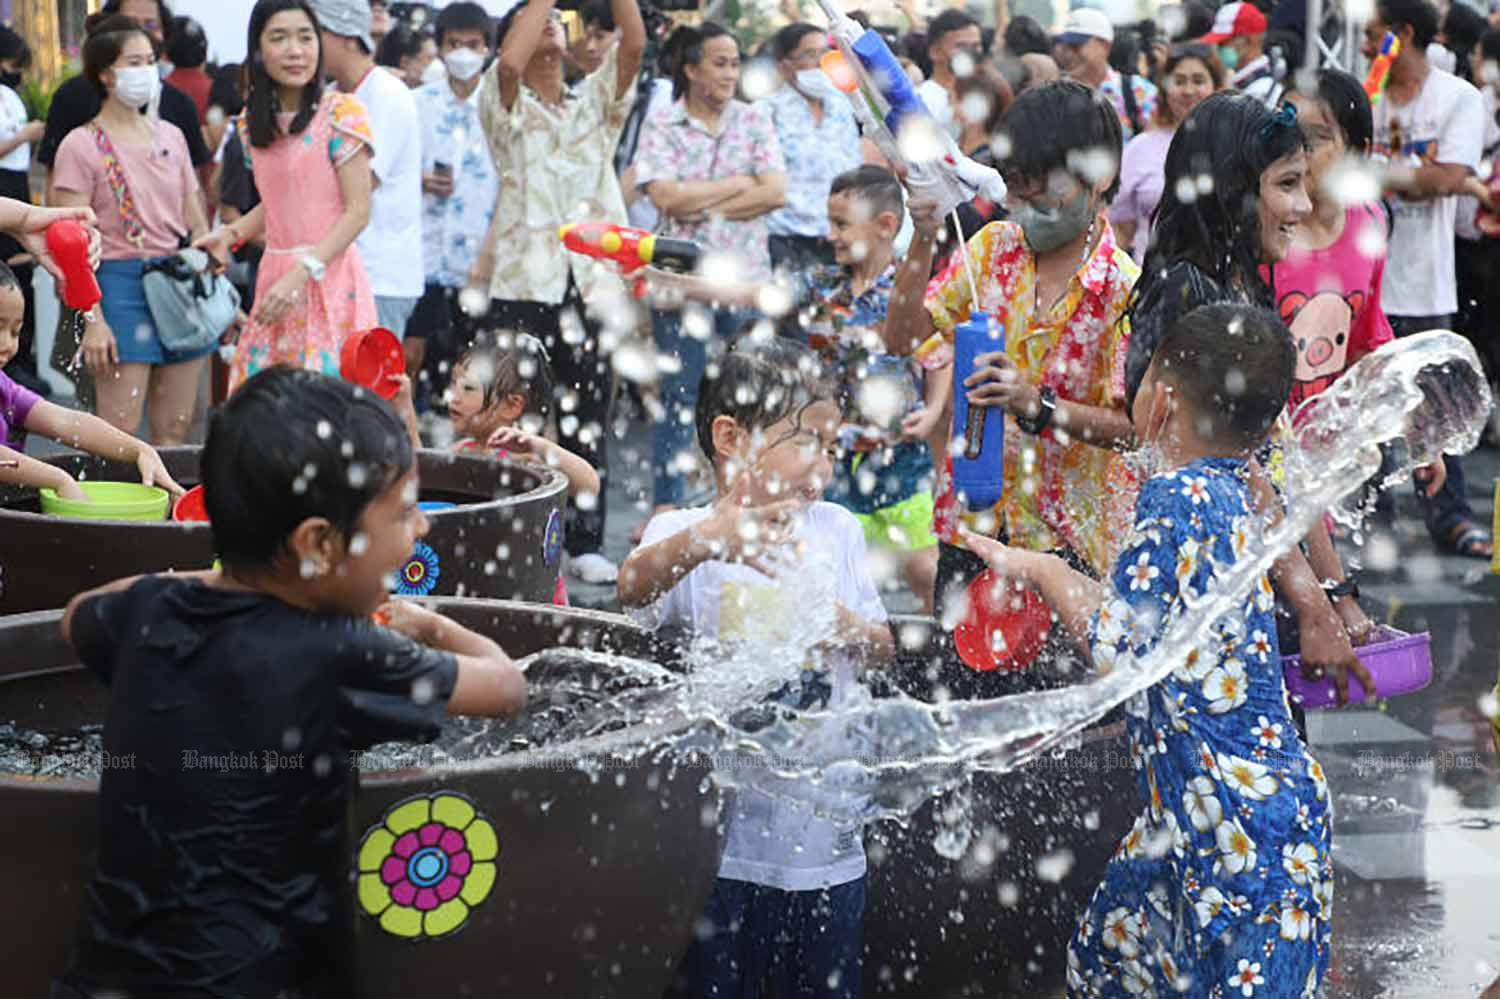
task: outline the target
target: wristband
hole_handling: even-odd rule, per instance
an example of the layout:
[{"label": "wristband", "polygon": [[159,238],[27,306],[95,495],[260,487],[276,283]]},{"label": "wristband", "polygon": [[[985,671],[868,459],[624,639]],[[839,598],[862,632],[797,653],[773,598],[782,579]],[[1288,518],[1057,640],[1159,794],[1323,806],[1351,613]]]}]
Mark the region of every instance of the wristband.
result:
[{"label": "wristband", "polygon": [[1360,596],[1360,591],[1356,577],[1352,574],[1339,583],[1325,585],[1324,589],[1330,601],[1336,601],[1344,597],[1352,597],[1357,600]]},{"label": "wristband", "polygon": [[1039,388],[1038,399],[1038,413],[1034,416],[1021,415],[1016,417],[1016,424],[1024,432],[1034,436],[1042,434],[1051,425],[1056,409],[1056,396],[1052,388],[1048,386],[1043,386]]}]

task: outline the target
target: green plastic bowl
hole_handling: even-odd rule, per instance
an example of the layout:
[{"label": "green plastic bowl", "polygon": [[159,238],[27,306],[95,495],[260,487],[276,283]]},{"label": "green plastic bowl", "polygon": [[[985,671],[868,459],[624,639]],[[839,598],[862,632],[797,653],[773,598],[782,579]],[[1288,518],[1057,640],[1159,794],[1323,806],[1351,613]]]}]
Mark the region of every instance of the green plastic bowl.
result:
[{"label": "green plastic bowl", "polygon": [[79,484],[91,500],[87,503],[63,499],[51,488],[40,489],[41,510],[45,514],[77,518],[158,521],[166,519],[170,495],[161,488],[136,483],[105,481],[84,481]]}]

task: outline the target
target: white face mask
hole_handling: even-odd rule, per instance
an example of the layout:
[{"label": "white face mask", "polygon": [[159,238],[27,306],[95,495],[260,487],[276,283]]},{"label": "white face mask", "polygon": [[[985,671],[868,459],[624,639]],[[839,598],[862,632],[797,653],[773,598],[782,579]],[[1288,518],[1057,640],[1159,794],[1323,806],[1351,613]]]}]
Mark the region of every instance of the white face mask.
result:
[{"label": "white face mask", "polygon": [[138,109],[146,107],[159,91],[161,81],[156,66],[143,66],[123,67],[115,70],[115,82],[113,94],[120,102],[130,107]]},{"label": "white face mask", "polygon": [[795,76],[794,87],[805,96],[813,98],[824,98],[833,95],[836,91],[828,77],[821,69],[798,70]]},{"label": "white face mask", "polygon": [[457,81],[466,82],[474,77],[483,67],[486,57],[481,53],[469,48],[458,48],[444,55],[444,63],[449,74]]}]

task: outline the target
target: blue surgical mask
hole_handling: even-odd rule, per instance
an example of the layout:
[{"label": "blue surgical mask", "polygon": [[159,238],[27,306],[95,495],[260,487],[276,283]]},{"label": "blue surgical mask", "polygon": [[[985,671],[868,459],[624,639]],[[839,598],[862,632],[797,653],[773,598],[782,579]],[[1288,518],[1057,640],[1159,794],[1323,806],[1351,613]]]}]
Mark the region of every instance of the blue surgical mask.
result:
[{"label": "blue surgical mask", "polygon": [[1221,61],[1227,70],[1232,72],[1237,68],[1239,59],[1239,53],[1237,49],[1227,45],[1220,45],[1218,51]]}]

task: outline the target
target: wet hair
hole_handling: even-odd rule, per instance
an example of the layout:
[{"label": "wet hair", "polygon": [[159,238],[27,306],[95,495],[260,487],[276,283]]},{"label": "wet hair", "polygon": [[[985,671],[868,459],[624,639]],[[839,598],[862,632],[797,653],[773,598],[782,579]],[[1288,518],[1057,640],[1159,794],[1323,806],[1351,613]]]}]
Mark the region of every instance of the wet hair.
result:
[{"label": "wet hair", "polygon": [[102,73],[113,66],[119,60],[125,44],[133,35],[140,35],[150,41],[150,37],[138,21],[124,15],[112,15],[98,21],[84,43],[81,54],[83,73],[102,101],[107,98],[108,92],[102,80]]},{"label": "wet hair", "polygon": [[871,164],[865,164],[834,177],[830,187],[830,196],[847,192],[851,197],[859,199],[871,208],[876,216],[885,212],[893,212],[899,221],[903,216],[904,206],[902,187],[899,180],[893,172],[886,168]]},{"label": "wet hair", "polygon": [[679,30],[683,33],[676,51],[673,70],[673,99],[683,99],[688,91],[689,82],[686,72],[687,66],[697,66],[702,62],[706,43],[716,38],[727,37],[739,47],[738,41],[729,29],[713,21],[706,21],[695,28],[687,27]]},{"label": "wet hair", "polygon": [[[1152,217],[1152,238],[1129,307],[1131,321],[1161,306],[1160,298],[1166,293],[1168,268],[1185,260],[1222,288],[1241,288],[1260,304],[1272,302],[1271,288],[1261,276],[1262,236],[1259,219],[1260,178],[1274,162],[1307,148],[1301,128],[1285,111],[1273,113],[1259,100],[1239,93],[1219,92],[1201,102],[1174,133],[1165,161],[1163,194]],[[1211,180],[1211,190],[1201,194],[1200,176]],[[1182,191],[1194,192],[1184,201]]]},{"label": "wet hair", "polygon": [[590,0],[580,8],[581,22],[584,26],[596,25],[606,32],[617,30],[611,3],[607,0]]},{"label": "wet hair", "polygon": [[14,60],[18,70],[23,70],[30,65],[32,57],[31,49],[23,37],[6,25],[0,25],[0,60]]},{"label": "wet hair", "polygon": [[1420,53],[1434,40],[1439,28],[1439,20],[1436,8],[1426,0],[1377,0],[1376,8],[1379,15],[1390,31],[1398,33],[1401,27],[1410,26],[1413,30],[1412,43]]},{"label": "wet hair", "polygon": [[342,380],[296,368],[278,366],[264,370],[241,385],[212,416],[202,457],[204,493],[216,550],[227,569],[271,569],[287,552],[288,539],[299,524],[311,517],[325,517],[348,543],[367,507],[411,469],[414,457],[408,432],[392,409],[375,395]]},{"label": "wet hair", "polygon": [[485,39],[487,49],[492,49],[494,44],[494,23],[483,7],[467,0],[446,5],[438,14],[434,23],[433,32],[436,41],[441,48],[446,33],[450,32],[469,31],[482,33]]},{"label": "wet hair", "polygon": [[419,57],[429,36],[422,30],[402,22],[394,25],[381,41],[377,48],[375,59],[376,64],[390,68],[399,69],[403,59],[413,59]]},{"label": "wet hair", "polygon": [[1114,107],[1086,85],[1070,80],[1056,80],[1027,89],[1008,107],[997,129],[997,164],[1009,185],[1016,177],[1024,181],[1045,181],[1055,170],[1067,171],[1091,187],[1098,179],[1081,174],[1080,154],[1099,151],[1111,158],[1114,177],[1103,198],[1110,202],[1119,189],[1119,165],[1123,142],[1122,128]]},{"label": "wet hair", "polygon": [[1003,34],[1003,41],[1006,52],[1016,57],[1031,53],[1050,55],[1052,44],[1050,36],[1038,21],[1028,15],[1021,15],[1010,19]]},{"label": "wet hair", "polygon": [[1248,449],[1260,445],[1288,402],[1296,369],[1296,351],[1289,331],[1272,310],[1241,304],[1204,305],[1175,320],[1153,353],[1155,378],[1169,380],[1191,412],[1201,439]]},{"label": "wet hair", "polygon": [[742,428],[751,431],[766,429],[786,418],[797,417],[811,405],[821,401],[838,402],[838,388],[816,353],[806,346],[788,338],[753,334],[741,335],[718,361],[710,365],[699,386],[695,417],[699,445],[712,464],[718,461],[712,437],[712,423],[720,416],[729,416]]},{"label": "wet hair", "polygon": [[171,27],[164,45],[165,56],[176,68],[197,68],[203,66],[208,56],[208,41],[201,25],[191,17],[177,16],[172,19]]},{"label": "wet hair", "polygon": [[306,0],[259,0],[251,13],[247,35],[247,63],[249,67],[246,104],[250,145],[257,148],[267,148],[282,134],[277,122],[278,88],[266,69],[260,53],[260,40],[270,20],[277,14],[288,11],[301,11],[309,19],[318,42],[318,58],[312,77],[302,90],[300,106],[286,130],[289,135],[299,134],[307,128],[322,98],[323,55],[320,34],[320,24],[314,11]]},{"label": "wet hair", "polygon": [[[1163,91],[1171,75],[1182,62],[1196,59],[1205,66],[1211,78],[1215,91],[1224,87],[1227,74],[1222,62],[1213,47],[1200,43],[1186,43],[1173,47],[1163,65],[1160,76]],[[1155,117],[1159,124],[1168,125],[1174,124],[1167,96],[1163,93],[1158,101]]]},{"label": "wet hair", "polygon": [[[1341,133],[1345,146],[1352,152],[1363,154],[1368,153],[1373,143],[1373,110],[1362,83],[1352,75],[1338,69],[1324,69],[1317,73],[1315,90],[1304,95],[1315,99],[1326,107]],[[1302,93],[1294,85],[1288,88],[1290,92]]]},{"label": "wet hair", "polygon": [[806,37],[820,33],[820,29],[813,25],[805,22],[797,22],[785,26],[775,33],[771,41],[771,49],[773,57],[778,62],[789,57],[793,53]]},{"label": "wet hair", "polygon": [[929,22],[926,32],[926,47],[928,52],[948,34],[971,27],[978,27],[978,22],[964,10],[950,7],[944,10]]},{"label": "wet hair", "polygon": [[479,333],[472,345],[461,355],[456,365],[470,369],[483,383],[483,402],[486,409],[513,394],[525,398],[524,413],[536,415],[545,421],[550,414],[554,392],[550,359],[541,342],[531,335],[507,330]]}]

